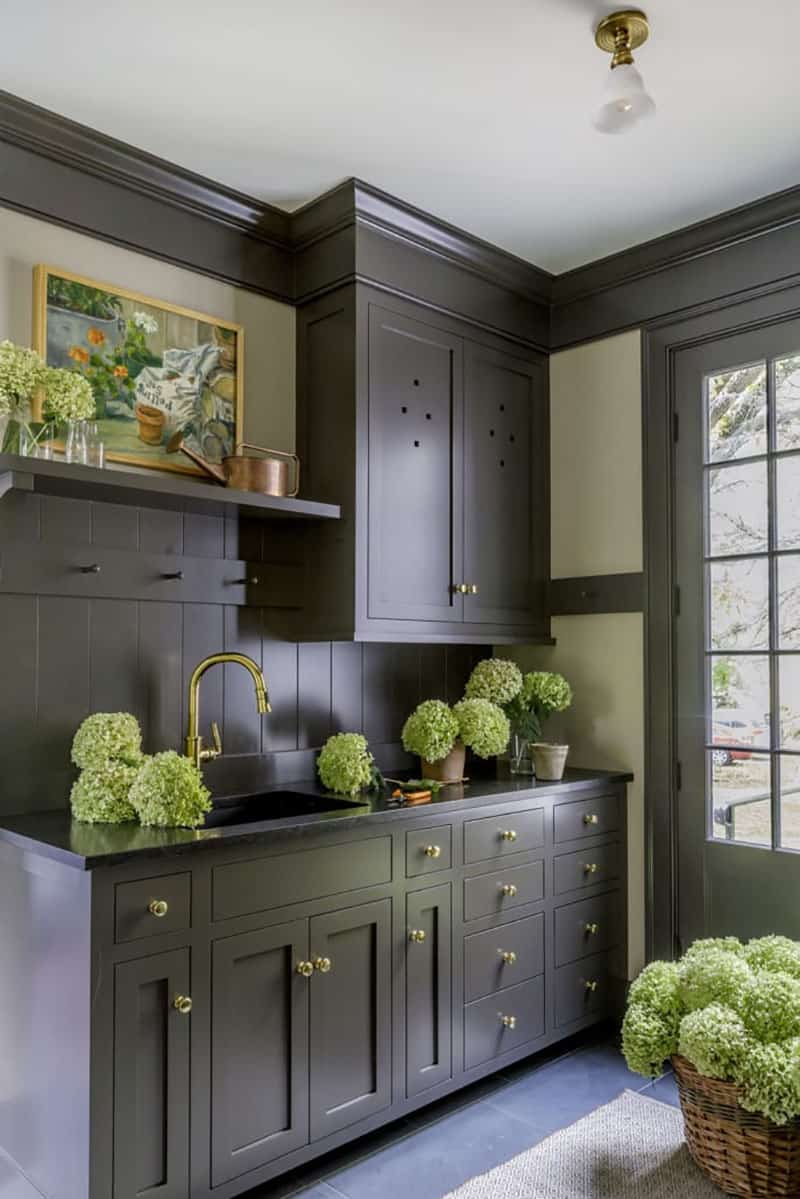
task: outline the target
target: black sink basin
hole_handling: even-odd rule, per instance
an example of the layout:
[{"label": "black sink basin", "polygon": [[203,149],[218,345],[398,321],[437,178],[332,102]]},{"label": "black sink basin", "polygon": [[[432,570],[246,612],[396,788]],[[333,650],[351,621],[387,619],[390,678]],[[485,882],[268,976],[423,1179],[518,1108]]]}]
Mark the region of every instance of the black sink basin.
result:
[{"label": "black sink basin", "polygon": [[215,801],[213,810],[206,815],[205,828],[225,827],[281,819],[301,815],[322,814],[344,809],[356,809],[360,804],[339,798],[317,796],[289,791],[274,791],[250,796],[236,796]]}]

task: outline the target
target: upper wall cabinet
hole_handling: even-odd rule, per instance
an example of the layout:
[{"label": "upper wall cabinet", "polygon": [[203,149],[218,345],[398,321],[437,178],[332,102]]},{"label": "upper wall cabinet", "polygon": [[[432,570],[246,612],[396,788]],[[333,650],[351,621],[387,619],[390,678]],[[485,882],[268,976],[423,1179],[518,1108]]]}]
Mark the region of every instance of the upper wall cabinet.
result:
[{"label": "upper wall cabinet", "polygon": [[546,596],[549,557],[548,462],[546,363],[542,356],[490,335],[478,341],[472,328],[413,304],[385,297],[362,285],[349,286],[299,310],[298,440],[308,482],[318,496],[342,504],[342,520],[335,530],[310,528],[304,637],[389,641],[530,642],[549,638]]}]

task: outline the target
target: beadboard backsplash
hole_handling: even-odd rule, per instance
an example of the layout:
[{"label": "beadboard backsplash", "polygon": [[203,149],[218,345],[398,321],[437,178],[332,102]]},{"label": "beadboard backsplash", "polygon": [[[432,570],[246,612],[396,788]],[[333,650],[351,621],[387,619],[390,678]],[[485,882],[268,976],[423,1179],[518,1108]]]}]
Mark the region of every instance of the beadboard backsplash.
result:
[{"label": "beadboard backsplash", "polygon": [[[301,526],[234,520],[14,493],[0,502],[0,813],[64,807],[74,773],[69,761],[70,741],[79,722],[91,711],[131,710],[141,721],[146,751],[181,747],[185,732],[188,677],[203,656],[225,649],[247,653],[263,667],[274,711],[264,718],[257,715],[250,675],[235,666],[214,667],[202,680],[200,703],[201,731],[216,719],[222,732],[225,756],[205,771],[216,794],[257,787],[261,782],[311,777],[315,752],[333,731],[364,731],[385,770],[407,762],[398,741],[405,716],[424,697],[459,698],[473,663],[490,652],[483,647],[302,642],[302,612],[293,604],[290,581],[301,568]],[[177,573],[188,559],[208,561],[208,580],[201,595],[187,597],[187,584],[162,580],[165,566]],[[261,577],[251,605],[239,588],[235,603],[224,603],[225,563]],[[277,607],[270,604],[269,578],[281,579]],[[82,573],[82,566],[102,564],[101,574]],[[174,585],[177,599],[163,598]]]}]

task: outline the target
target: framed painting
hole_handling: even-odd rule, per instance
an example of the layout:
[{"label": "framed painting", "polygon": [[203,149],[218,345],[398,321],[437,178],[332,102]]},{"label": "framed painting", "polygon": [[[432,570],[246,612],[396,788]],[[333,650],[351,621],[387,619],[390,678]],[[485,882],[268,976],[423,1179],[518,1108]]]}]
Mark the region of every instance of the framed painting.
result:
[{"label": "framed painting", "polygon": [[166,454],[166,443],[180,429],[188,446],[216,464],[243,440],[244,331],[240,325],[42,264],[34,269],[33,344],[50,365],[78,370],[90,380],[95,398],[99,425],[108,460],[195,475],[204,473],[181,454]]}]

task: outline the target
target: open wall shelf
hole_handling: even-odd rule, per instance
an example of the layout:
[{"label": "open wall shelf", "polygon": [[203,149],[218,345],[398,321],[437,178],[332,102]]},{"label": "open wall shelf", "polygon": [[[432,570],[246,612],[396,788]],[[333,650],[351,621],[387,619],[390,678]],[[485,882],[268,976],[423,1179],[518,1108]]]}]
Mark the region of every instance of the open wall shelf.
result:
[{"label": "open wall shelf", "polygon": [[174,510],[216,516],[240,514],[265,520],[280,519],[338,520],[341,514],[339,506],[299,498],[279,497],[234,490],[182,476],[162,472],[138,473],[112,468],[102,469],[4,454],[0,454],[0,499],[12,490],[132,506]]}]

